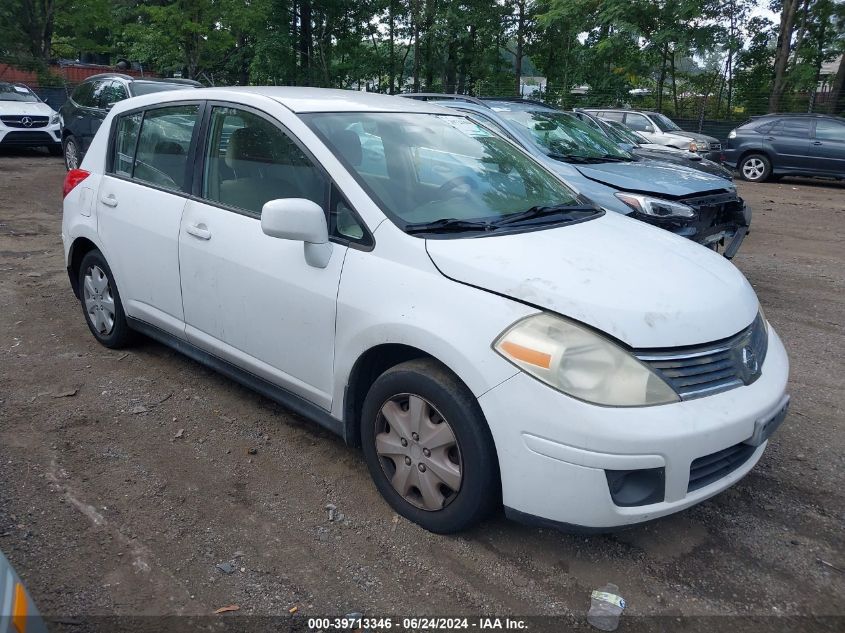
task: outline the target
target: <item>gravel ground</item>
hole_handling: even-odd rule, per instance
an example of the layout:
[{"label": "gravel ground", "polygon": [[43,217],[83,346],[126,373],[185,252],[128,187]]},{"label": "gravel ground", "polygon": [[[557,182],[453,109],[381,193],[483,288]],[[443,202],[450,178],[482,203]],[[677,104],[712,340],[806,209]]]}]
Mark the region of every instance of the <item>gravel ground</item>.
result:
[{"label": "gravel ground", "polygon": [[[666,630],[667,616],[753,616],[770,631],[789,621],[800,630],[844,630],[845,621],[845,488],[843,478],[843,406],[845,391],[845,185],[794,180],[738,187],[754,209],[753,230],[735,261],[756,288],[767,315],[787,344],[792,364],[792,411],[756,468],[733,489],[678,515],[613,535],[581,536],[519,526],[498,516],[465,535],[435,536],[395,516],[375,491],[359,452],[313,425],[158,344],[146,341],[126,352],[100,348],[88,331],[64,270],[60,237],[62,161],[33,151],[0,153],[0,547],[21,575],[43,613],[77,621],[53,626],[58,630],[81,630],[87,618],[98,615],[205,615],[231,603],[241,606],[236,616],[288,614],[295,606],[296,618],[358,611],[370,615],[472,614],[562,616],[566,626],[584,628],[591,590],[613,581],[629,604],[620,627]],[[707,627],[736,628],[737,618],[714,618]],[[328,522],[325,506],[334,503],[344,519]],[[229,562],[233,573],[225,574],[216,565]]]}]

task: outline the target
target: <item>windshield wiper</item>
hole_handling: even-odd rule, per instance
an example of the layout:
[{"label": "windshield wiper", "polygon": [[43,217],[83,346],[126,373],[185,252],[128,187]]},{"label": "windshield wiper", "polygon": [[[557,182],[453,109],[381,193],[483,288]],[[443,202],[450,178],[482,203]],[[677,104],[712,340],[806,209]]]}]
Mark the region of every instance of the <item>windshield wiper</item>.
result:
[{"label": "windshield wiper", "polygon": [[613,162],[629,162],[633,159],[610,154],[605,154],[602,156],[602,160]]},{"label": "windshield wiper", "polygon": [[558,160],[569,162],[589,162],[589,157],[584,156],[580,155],[563,153],[553,152],[549,152],[547,155],[551,158]]},{"label": "windshield wiper", "polygon": [[431,222],[411,223],[405,225],[404,231],[409,234],[432,232],[444,233],[449,232],[486,231],[494,230],[495,228],[491,223],[487,222],[467,220],[463,220],[455,218],[442,218]]},{"label": "windshield wiper", "polygon": [[537,205],[529,208],[524,211],[510,214],[495,222],[495,226],[502,226],[525,221],[541,218],[547,218],[551,221],[570,221],[579,220],[596,214],[598,210],[589,206],[567,205]]}]

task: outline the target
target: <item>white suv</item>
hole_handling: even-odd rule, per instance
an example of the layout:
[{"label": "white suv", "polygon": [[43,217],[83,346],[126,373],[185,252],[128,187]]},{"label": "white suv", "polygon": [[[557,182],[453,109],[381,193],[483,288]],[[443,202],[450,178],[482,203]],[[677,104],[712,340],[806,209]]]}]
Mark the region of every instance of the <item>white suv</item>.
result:
[{"label": "white suv", "polygon": [[92,334],[107,347],[124,346],[137,331],[164,342],[360,445],[376,486],[396,511],[436,533],[469,527],[502,503],[509,516],[528,521],[606,529],[660,517],[699,502],[735,483],[759,461],[770,435],[786,415],[788,362],[782,343],[763,316],[751,286],[730,262],[696,243],[585,204],[551,173],[511,143],[449,109],[399,98],[344,91],[259,87],[181,91],[129,99],[113,107],[79,169],[67,173],[62,236],[70,279]]}]

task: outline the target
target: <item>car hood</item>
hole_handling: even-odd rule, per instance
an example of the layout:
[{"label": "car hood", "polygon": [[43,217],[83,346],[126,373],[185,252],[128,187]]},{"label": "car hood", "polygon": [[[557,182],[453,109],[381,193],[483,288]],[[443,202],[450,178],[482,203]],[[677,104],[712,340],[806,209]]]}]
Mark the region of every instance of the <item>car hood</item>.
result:
[{"label": "car hood", "polygon": [[55,113],[51,107],[42,102],[0,101],[0,115],[33,115],[50,116]]},{"label": "car hood", "polygon": [[609,213],[597,219],[573,225],[515,234],[463,239],[429,239],[425,244],[430,257],[442,274],[454,280],[500,294],[577,320],[601,331],[634,348],[660,348],[703,344],[732,336],[750,324],[758,312],[758,302],[752,287],[734,265],[714,252],[672,234],[618,214]]},{"label": "car hood", "polygon": [[697,142],[717,143],[721,142],[717,138],[703,134],[684,131],[677,130],[673,130],[670,134],[687,138],[689,138]]},{"label": "car hood", "polygon": [[673,197],[681,197],[704,192],[726,189],[725,179],[686,167],[670,165],[662,165],[651,162],[632,162],[628,163],[606,163],[587,165],[575,165],[576,169],[587,178],[620,189]]}]

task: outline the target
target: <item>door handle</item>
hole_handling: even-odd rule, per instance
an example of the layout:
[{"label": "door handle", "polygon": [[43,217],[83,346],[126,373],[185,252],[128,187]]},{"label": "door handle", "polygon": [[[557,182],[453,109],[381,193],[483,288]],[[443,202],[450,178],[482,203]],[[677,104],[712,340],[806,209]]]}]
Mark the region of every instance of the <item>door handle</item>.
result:
[{"label": "door handle", "polygon": [[820,146],[824,144],[820,141],[816,141],[811,144],[815,146]]},{"label": "door handle", "polygon": [[205,240],[209,240],[211,237],[211,233],[204,224],[191,224],[186,227],[186,232],[200,239]]},{"label": "door handle", "polygon": [[100,201],[105,205],[109,207],[118,207],[118,202],[113,193],[108,195],[101,196]]}]

